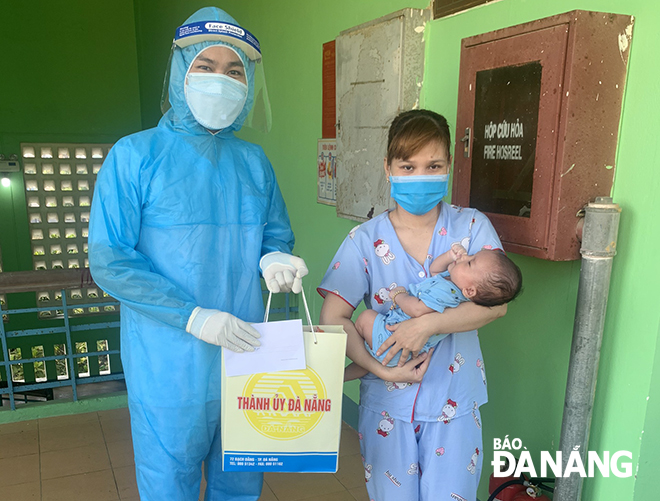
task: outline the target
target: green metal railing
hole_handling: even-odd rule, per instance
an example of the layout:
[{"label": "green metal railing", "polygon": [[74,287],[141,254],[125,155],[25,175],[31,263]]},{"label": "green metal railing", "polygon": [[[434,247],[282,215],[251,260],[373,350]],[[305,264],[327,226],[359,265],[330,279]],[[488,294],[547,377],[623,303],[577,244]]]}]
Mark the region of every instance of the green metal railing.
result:
[{"label": "green metal railing", "polygon": [[[124,376],[119,358],[119,303],[112,298],[87,304],[68,304],[66,291],[70,289],[95,286],[87,269],[41,271],[0,273],[0,293],[5,295],[44,290],[61,290],[61,305],[56,308],[62,312],[61,318],[44,320],[37,318],[40,312],[54,310],[53,306],[45,307],[27,307],[11,308],[11,299],[7,297],[7,309],[1,312],[8,319],[7,326],[12,326],[12,315],[21,315],[24,324],[47,323],[46,327],[8,330],[4,322],[0,322],[0,338],[2,346],[2,358],[0,362],[0,377],[2,384],[0,391],[0,405],[7,394],[12,411],[16,409],[16,397],[28,400],[28,396],[56,388],[70,386],[74,401],[78,401],[78,385],[108,381],[122,380]],[[77,316],[73,323],[71,313],[72,309],[99,306],[113,306],[116,312],[108,314]],[[76,343],[95,343],[98,347],[98,341],[107,341],[108,346],[115,345],[114,349],[80,351],[76,349]],[[31,354],[36,346],[43,347],[43,356],[12,357],[11,351],[21,348],[21,356],[26,350]],[[47,381],[41,382],[36,380],[34,368],[43,363]],[[109,362],[110,373],[100,375],[99,366],[100,356]],[[67,377],[58,377],[57,370],[57,361],[65,361],[67,369]],[[64,341],[65,353],[55,354],[55,340]],[[88,371],[82,375],[77,363],[86,358]],[[13,369],[23,368],[23,381],[15,380]],[[118,318],[107,322],[108,315]]]},{"label": "green metal railing", "polygon": [[[2,309],[2,316],[7,318],[9,322],[0,321],[0,336],[2,352],[0,356],[0,407],[7,394],[11,409],[16,410],[16,398],[26,401],[37,393],[42,392],[41,400],[50,399],[43,395],[59,387],[71,387],[73,400],[78,401],[78,386],[84,384],[123,380],[124,376],[120,361],[119,330],[119,303],[110,297],[87,304],[77,301],[71,305],[67,298],[66,290],[96,287],[88,269],[70,269],[0,273],[0,294],[7,296],[7,309]],[[61,304],[38,307],[33,306],[10,308],[12,301],[8,294],[33,293],[44,290],[61,290]],[[270,308],[271,320],[288,319],[298,312],[298,307],[291,305],[290,294],[282,294]],[[99,341],[107,343],[108,349],[78,352],[76,343],[86,343],[98,346]],[[19,322],[30,326],[42,324],[48,325],[40,328],[10,329],[15,315],[20,317]],[[87,309],[98,306],[103,313],[82,315],[71,315],[72,309]],[[101,374],[99,363],[101,357],[106,357],[110,370],[108,374]],[[37,381],[35,368],[42,365],[47,381]],[[39,318],[41,312],[55,310],[61,313],[55,318]],[[66,377],[58,375],[57,363],[66,362],[67,372]],[[55,339],[61,340],[65,347],[64,353],[55,353]],[[13,368],[23,368],[23,380],[15,381]],[[78,366],[81,359],[87,359],[88,371],[83,373]],[[43,356],[34,356],[34,347],[43,347]],[[12,351],[21,348],[21,357],[12,356]],[[109,313],[102,310],[110,305],[117,311]],[[22,355],[27,350],[32,356],[25,359]],[[269,292],[263,291],[265,297]]]}]

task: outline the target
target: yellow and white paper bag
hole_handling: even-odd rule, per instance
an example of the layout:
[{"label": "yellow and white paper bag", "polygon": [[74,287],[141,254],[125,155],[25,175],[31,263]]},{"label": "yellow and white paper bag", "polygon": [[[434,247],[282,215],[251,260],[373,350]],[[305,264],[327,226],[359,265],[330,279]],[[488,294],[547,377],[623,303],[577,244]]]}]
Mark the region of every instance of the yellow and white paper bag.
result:
[{"label": "yellow and white paper bag", "polygon": [[303,370],[262,373],[243,376],[227,377],[223,367],[222,390],[222,423],[223,471],[308,472],[337,472],[342,413],[343,379],[346,343],[346,334],[341,326],[314,326],[315,333],[307,325],[303,331],[307,368]]}]

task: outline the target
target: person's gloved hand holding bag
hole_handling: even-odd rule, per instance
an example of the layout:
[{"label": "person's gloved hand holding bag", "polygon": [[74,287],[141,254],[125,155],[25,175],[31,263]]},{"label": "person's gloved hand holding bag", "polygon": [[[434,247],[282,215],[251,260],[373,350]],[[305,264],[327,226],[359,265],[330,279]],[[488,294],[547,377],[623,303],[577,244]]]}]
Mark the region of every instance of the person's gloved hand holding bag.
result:
[{"label": "person's gloved hand holding bag", "polygon": [[[220,346],[235,352],[253,351],[260,343],[258,339],[261,335],[250,324],[228,313],[213,309],[207,309],[198,307],[193,310],[186,327],[186,331],[201,340],[214,345]],[[303,258],[280,252],[273,252],[263,256],[260,261],[260,268],[269,291],[273,293],[284,292],[300,293],[302,289],[302,278],[309,273]]]},{"label": "person's gloved hand holding bag", "polygon": [[259,264],[264,280],[269,291],[273,293],[286,292],[300,293],[302,289],[302,278],[309,273],[304,260],[302,258],[281,252],[273,252],[267,254],[262,257]]},{"label": "person's gloved hand holding bag", "polygon": [[197,306],[191,314],[186,327],[186,331],[201,340],[230,350],[239,353],[253,350],[260,345],[259,339],[260,333],[246,322],[228,313],[213,309],[205,309]]}]

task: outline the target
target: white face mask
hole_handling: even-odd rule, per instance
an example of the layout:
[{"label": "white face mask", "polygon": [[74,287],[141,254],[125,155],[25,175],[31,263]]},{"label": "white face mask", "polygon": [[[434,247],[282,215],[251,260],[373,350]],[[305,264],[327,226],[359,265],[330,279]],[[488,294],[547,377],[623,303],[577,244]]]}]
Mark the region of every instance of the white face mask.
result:
[{"label": "white face mask", "polygon": [[186,100],[194,117],[200,125],[211,130],[219,130],[229,127],[236,119],[242,110],[247,98],[248,89],[247,85],[235,79],[223,74],[211,73],[188,73],[185,88],[185,94]]}]

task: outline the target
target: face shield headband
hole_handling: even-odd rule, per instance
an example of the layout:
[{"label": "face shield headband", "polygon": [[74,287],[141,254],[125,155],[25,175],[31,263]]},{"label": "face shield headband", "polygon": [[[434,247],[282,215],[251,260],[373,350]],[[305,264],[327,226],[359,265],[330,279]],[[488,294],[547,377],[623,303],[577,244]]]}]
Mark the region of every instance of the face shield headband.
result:
[{"label": "face shield headband", "polygon": [[170,107],[169,96],[169,86],[172,58],[176,51],[200,42],[223,43],[239,48],[254,64],[253,91],[253,104],[243,125],[264,132],[268,132],[272,124],[272,114],[266,84],[259,41],[248,31],[235,24],[217,21],[201,21],[180,26],[176,31],[169,58],[161,96],[161,110],[164,115]]},{"label": "face shield headband", "polygon": [[260,45],[257,39],[248,31],[236,25],[230,23],[214,21],[202,21],[181,26],[177,28],[173,44],[179,47],[183,48],[198,42],[207,41],[222,41],[240,48],[252,61],[259,62],[261,59],[261,54]]}]

